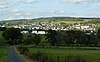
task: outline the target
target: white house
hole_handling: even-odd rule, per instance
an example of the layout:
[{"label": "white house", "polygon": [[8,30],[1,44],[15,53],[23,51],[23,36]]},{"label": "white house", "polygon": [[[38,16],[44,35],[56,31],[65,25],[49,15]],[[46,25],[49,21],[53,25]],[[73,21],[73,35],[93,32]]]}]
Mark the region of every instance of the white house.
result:
[{"label": "white house", "polygon": [[46,32],[44,31],[32,31],[33,34],[46,34]]},{"label": "white house", "polygon": [[23,34],[30,33],[27,31],[21,31],[21,33],[25,33]]}]

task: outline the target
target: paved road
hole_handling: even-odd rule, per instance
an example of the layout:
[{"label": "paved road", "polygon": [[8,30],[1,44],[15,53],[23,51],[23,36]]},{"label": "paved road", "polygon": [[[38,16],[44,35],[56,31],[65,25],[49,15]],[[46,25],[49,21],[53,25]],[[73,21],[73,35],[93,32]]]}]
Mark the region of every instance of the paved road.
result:
[{"label": "paved road", "polygon": [[7,62],[25,62],[22,57],[18,54],[13,46],[10,46],[9,49],[9,61]]}]

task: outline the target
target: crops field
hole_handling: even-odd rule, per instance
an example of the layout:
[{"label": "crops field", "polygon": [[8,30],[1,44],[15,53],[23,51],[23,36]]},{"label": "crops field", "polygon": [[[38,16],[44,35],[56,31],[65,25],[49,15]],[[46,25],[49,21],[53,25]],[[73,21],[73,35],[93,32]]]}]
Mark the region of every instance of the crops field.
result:
[{"label": "crops field", "polygon": [[59,48],[29,48],[29,51],[33,54],[37,53],[39,51],[44,53],[45,51],[46,55],[49,55],[47,56],[51,57],[55,59],[59,56],[60,60],[63,62],[64,62],[64,57],[66,57],[70,55],[71,56],[79,56],[86,60],[86,62],[100,62],[100,50],[87,50],[73,49]]}]

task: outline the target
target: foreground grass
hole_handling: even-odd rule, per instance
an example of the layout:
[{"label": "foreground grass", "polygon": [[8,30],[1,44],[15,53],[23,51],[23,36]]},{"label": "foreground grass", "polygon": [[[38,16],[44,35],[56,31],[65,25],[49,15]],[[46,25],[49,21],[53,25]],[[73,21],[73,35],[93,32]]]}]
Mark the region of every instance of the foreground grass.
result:
[{"label": "foreground grass", "polygon": [[0,62],[8,62],[8,48],[4,47],[0,47]]},{"label": "foreground grass", "polygon": [[2,36],[2,31],[0,31],[0,62],[8,62],[8,50],[6,42]]},{"label": "foreground grass", "polygon": [[6,40],[2,37],[2,31],[0,31],[0,46],[7,46]]},{"label": "foreground grass", "polygon": [[65,61],[64,60],[64,58],[70,55],[71,56],[79,56],[86,60],[86,62],[100,62],[100,50],[85,50],[73,49],[59,48],[29,48],[30,52],[33,54],[37,53],[38,51],[43,52],[44,52],[50,57],[54,58],[55,60],[59,55],[61,62]]}]

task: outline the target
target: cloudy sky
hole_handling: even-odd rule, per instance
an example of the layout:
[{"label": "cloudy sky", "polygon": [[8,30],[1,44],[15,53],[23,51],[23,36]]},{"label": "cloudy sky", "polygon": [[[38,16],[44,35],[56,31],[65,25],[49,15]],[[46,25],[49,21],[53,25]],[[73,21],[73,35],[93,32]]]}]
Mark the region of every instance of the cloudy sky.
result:
[{"label": "cloudy sky", "polygon": [[31,19],[41,17],[46,17],[61,16],[65,16],[80,17],[100,17],[100,0],[0,0],[0,20],[5,20],[20,19],[25,19],[23,18],[27,19]]}]

